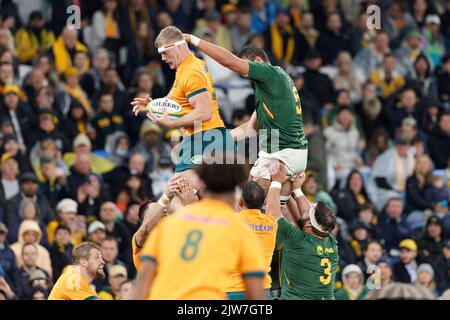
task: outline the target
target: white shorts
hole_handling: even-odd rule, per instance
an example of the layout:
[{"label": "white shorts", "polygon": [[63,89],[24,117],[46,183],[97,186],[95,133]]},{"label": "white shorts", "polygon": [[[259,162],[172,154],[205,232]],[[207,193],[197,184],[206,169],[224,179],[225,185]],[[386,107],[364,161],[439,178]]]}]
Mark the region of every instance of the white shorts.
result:
[{"label": "white shorts", "polygon": [[270,180],[271,178],[269,170],[270,165],[272,165],[274,161],[278,160],[284,163],[285,167],[286,175],[289,176],[289,180],[293,181],[298,174],[306,170],[308,150],[306,149],[292,149],[288,148],[274,153],[269,153],[262,151],[259,152],[258,157],[249,174],[254,177]]}]

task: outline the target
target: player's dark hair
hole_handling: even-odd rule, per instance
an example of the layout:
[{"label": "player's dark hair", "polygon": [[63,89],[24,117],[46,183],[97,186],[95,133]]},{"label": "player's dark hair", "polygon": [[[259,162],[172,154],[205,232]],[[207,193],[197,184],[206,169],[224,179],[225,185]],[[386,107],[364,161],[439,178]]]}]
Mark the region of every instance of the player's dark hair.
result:
[{"label": "player's dark hair", "polygon": [[257,183],[254,181],[250,181],[244,185],[242,192],[242,197],[244,201],[246,208],[251,209],[261,209],[264,203],[265,199],[264,189]]},{"label": "player's dark hair", "polygon": [[247,45],[242,48],[238,54],[239,58],[246,58],[252,61],[253,61],[258,57],[259,57],[266,62],[269,62],[269,58],[264,50],[254,45]]},{"label": "player's dark hair", "polygon": [[[202,164],[196,165],[195,170],[199,177],[204,183],[208,191],[216,193],[228,193],[234,191],[236,187],[242,184],[248,178],[248,169],[246,165],[242,164],[231,154],[217,154],[212,158],[203,159]],[[216,160],[218,161],[211,161]]]},{"label": "player's dark hair", "polygon": [[323,201],[319,201],[317,204],[315,211],[315,216],[318,224],[323,228],[330,232],[334,229],[336,222],[336,216],[332,209],[327,206]]},{"label": "player's dark hair", "polygon": [[151,203],[153,203],[153,201],[147,201],[139,207],[138,215],[139,219],[139,224],[143,224],[142,223],[144,216],[144,215]]}]

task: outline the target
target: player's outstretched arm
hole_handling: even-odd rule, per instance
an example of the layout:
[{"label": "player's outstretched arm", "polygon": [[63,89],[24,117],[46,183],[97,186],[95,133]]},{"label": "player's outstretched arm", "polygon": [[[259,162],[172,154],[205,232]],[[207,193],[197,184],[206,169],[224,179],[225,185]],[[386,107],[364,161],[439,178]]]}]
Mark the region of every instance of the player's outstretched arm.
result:
[{"label": "player's outstretched arm", "polygon": [[156,274],[156,265],[154,262],[146,261],[142,261],[140,269],[137,276],[135,292],[133,300],[145,300],[148,298],[154,278]]},{"label": "player's outstretched arm", "polygon": [[285,173],[285,168],[283,163],[279,162],[278,170],[270,176],[272,181],[270,185],[269,190],[266,197],[266,214],[270,214],[277,220],[283,217],[281,211],[280,200],[280,196],[282,184],[288,180],[288,178]]},{"label": "player's outstretched arm", "polygon": [[143,247],[144,244],[148,236],[157,224],[161,218],[165,215],[164,212],[165,207],[164,207],[157,203],[151,203],[147,209],[144,215],[143,221],[141,225],[137,231],[136,230],[135,240],[139,247]]},{"label": "player's outstretched arm", "polygon": [[256,111],[254,111],[250,119],[246,122],[239,126],[235,128],[230,132],[235,141],[243,140],[244,139],[248,137],[252,137],[257,136],[258,125],[257,122]]},{"label": "player's outstretched arm", "polygon": [[309,214],[310,203],[306,196],[305,196],[301,190],[301,188],[306,179],[306,177],[305,173],[300,173],[292,183],[292,188],[293,190],[292,194],[302,217]]},{"label": "player's outstretched arm", "polygon": [[203,52],[223,66],[243,76],[247,76],[249,72],[249,65],[247,61],[236,56],[232,53],[226,49],[206,41],[189,34],[184,34],[185,41],[192,44],[198,48]]}]

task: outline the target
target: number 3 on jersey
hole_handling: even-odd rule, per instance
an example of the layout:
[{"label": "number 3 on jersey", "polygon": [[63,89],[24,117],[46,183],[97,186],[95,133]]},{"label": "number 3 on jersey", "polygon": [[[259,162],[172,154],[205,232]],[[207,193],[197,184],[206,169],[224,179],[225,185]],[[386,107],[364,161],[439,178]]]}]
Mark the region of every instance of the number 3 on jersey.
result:
[{"label": "number 3 on jersey", "polygon": [[201,230],[192,230],[187,234],[185,243],[184,244],[181,251],[181,256],[183,260],[191,260],[195,258],[198,252],[198,247],[201,240],[203,236],[203,234]]},{"label": "number 3 on jersey", "polygon": [[324,272],[325,276],[320,276],[319,281],[324,285],[328,285],[330,282],[332,277],[331,268],[332,266],[330,260],[327,258],[322,258],[320,263],[321,267],[325,267]]}]

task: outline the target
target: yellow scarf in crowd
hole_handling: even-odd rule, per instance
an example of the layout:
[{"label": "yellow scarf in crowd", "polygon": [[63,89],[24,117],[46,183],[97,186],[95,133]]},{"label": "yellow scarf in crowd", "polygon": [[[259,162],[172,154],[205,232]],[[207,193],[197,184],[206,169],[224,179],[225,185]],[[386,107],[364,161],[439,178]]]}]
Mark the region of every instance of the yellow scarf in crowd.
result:
[{"label": "yellow scarf in crowd", "polygon": [[[69,53],[64,44],[62,36],[60,36],[55,42],[53,46],[53,52],[55,59],[55,63],[56,69],[59,74],[63,73],[65,70],[73,65]],[[88,50],[86,46],[79,42],[77,42],[75,46],[75,51],[87,52]],[[85,64],[83,72],[89,70],[89,63]]]},{"label": "yellow scarf in crowd", "polygon": [[118,29],[118,25],[116,21],[113,17],[107,16],[105,16],[105,24],[106,34],[106,38],[113,39],[117,39],[119,36]]},{"label": "yellow scarf in crowd", "polygon": [[80,86],[74,87],[69,87],[68,85],[64,85],[64,90],[73,98],[79,101],[85,110],[88,115],[91,114],[92,110],[89,102],[85,94]]},{"label": "yellow scarf in crowd", "polygon": [[413,173],[415,164],[414,161],[410,161],[410,160],[406,155],[407,162],[408,160],[406,171],[405,173],[405,168],[403,164],[402,158],[396,151],[394,154],[395,160],[394,158],[395,164],[394,162],[395,168],[395,178],[396,184],[398,191],[405,191],[407,178]]},{"label": "yellow scarf in crowd", "polygon": [[274,55],[277,59],[288,63],[292,60],[294,52],[295,43],[294,36],[291,26],[287,25],[285,29],[289,36],[286,51],[283,56],[284,47],[283,38],[277,24],[273,23],[270,30],[272,43],[272,51]]}]

